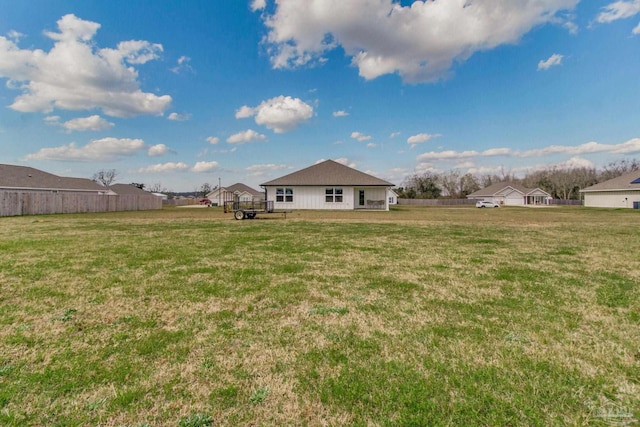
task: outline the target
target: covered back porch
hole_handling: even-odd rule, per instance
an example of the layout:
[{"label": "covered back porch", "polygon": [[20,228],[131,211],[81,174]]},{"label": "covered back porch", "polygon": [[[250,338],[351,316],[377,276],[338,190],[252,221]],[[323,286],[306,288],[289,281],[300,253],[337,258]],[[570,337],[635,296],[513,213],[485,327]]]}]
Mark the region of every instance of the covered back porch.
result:
[{"label": "covered back porch", "polygon": [[372,187],[354,187],[354,209],[359,210],[388,210],[389,206],[386,188]]}]

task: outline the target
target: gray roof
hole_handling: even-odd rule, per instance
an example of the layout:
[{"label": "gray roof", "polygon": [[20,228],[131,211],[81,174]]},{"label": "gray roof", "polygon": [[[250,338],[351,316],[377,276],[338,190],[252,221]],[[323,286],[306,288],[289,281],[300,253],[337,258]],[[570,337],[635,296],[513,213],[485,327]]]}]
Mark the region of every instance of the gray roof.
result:
[{"label": "gray roof", "polygon": [[137,195],[141,196],[148,195],[152,195],[152,193],[139,188],[131,184],[113,184],[108,188],[119,195]]},{"label": "gray roof", "polygon": [[635,191],[640,190],[640,182],[632,184],[633,181],[640,179],[640,170],[636,170],[617,177],[580,190],[582,192],[611,191]]},{"label": "gray roof", "polygon": [[274,186],[278,185],[297,186],[380,186],[389,187],[394,186],[394,184],[365,173],[331,160],[327,160],[322,162],[265,183],[260,186]]},{"label": "gray roof", "polygon": [[80,191],[103,192],[107,189],[89,179],[81,178],[62,177],[39,170],[31,167],[14,165],[0,164],[0,188],[6,189],[41,190],[57,190]]},{"label": "gray roof", "polygon": [[466,196],[469,198],[482,197],[490,197],[494,196],[499,193],[506,188],[510,187],[524,195],[528,194],[536,190],[538,190],[548,194],[547,192],[538,188],[533,189],[527,188],[519,184],[511,182],[499,182],[501,183],[496,183],[472,193]]},{"label": "gray roof", "polygon": [[246,192],[254,196],[259,197],[264,195],[262,191],[258,191],[244,184],[240,183],[237,183],[225,188],[227,189],[226,190],[233,193],[238,192],[243,193],[241,192]]}]

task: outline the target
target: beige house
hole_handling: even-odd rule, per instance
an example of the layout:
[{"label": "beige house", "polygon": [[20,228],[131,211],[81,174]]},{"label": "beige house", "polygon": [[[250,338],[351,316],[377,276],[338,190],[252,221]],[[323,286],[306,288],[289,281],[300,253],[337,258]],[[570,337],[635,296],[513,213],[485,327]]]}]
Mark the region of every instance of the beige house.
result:
[{"label": "beige house", "polygon": [[508,206],[547,205],[551,203],[552,198],[550,194],[539,188],[532,189],[524,187],[519,184],[508,182],[503,182],[491,185],[468,195],[467,198],[479,201],[487,201],[497,203],[501,205]]},{"label": "beige house", "polygon": [[96,183],[90,179],[59,176],[26,166],[0,164],[0,217],[9,216],[63,213],[80,213],[162,209],[162,200],[155,196],[132,185],[120,184],[115,184],[107,188]]},{"label": "beige house", "polygon": [[313,209],[342,210],[367,209],[389,210],[389,200],[392,196],[391,189],[394,184],[331,160],[327,160],[260,185],[266,190],[266,200],[274,203],[274,209]]},{"label": "beige house", "polygon": [[612,179],[594,185],[580,190],[584,201],[583,205],[589,207],[626,208],[631,208],[640,209],[640,170],[636,170]]},{"label": "beige house", "polygon": [[75,193],[98,194],[103,195],[110,194],[109,189],[102,186],[89,179],[57,176],[31,167],[5,164],[0,164],[0,190],[13,191],[18,191],[62,193]]},{"label": "beige house", "polygon": [[248,202],[264,200],[264,193],[256,190],[242,183],[237,183],[230,186],[216,189],[207,194],[206,198],[209,199],[214,206],[222,206],[225,201],[233,201]]}]

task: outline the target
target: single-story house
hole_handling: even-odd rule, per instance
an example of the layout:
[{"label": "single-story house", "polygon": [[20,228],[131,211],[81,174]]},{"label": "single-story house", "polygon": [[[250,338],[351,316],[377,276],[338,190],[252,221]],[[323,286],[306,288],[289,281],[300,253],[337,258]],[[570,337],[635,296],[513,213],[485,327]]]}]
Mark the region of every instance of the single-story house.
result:
[{"label": "single-story house", "polygon": [[388,201],[389,205],[396,205],[398,202],[398,194],[392,189],[390,189],[389,192],[388,197]]},{"label": "single-story house", "polygon": [[327,160],[301,170],[261,184],[266,193],[266,200],[274,202],[274,209],[320,209],[343,210],[366,209],[388,210],[391,188],[394,184],[357,170],[332,160]]},{"label": "single-story house", "polygon": [[211,200],[212,204],[216,206],[224,204],[225,201],[232,201],[249,202],[261,200],[264,200],[264,193],[256,190],[242,183],[237,183],[230,186],[216,189],[206,195],[207,199]]},{"label": "single-story house", "polygon": [[163,193],[157,192],[153,192],[152,194],[162,199],[163,200],[168,200],[168,195]]},{"label": "single-story house", "polygon": [[636,170],[612,179],[585,188],[580,191],[584,199],[584,206],[593,207],[626,208],[633,208],[640,209],[640,170]]},{"label": "single-story house", "polygon": [[550,204],[552,197],[550,194],[539,188],[530,189],[519,184],[508,182],[501,182],[489,186],[468,195],[467,198],[479,201],[488,201],[507,206],[546,205]]},{"label": "single-story house", "polygon": [[154,194],[144,190],[134,185],[130,184],[113,184],[109,187],[112,192],[118,195],[126,195],[145,196],[154,195]]},{"label": "single-story house", "polygon": [[5,164],[0,164],[0,190],[15,191],[47,192],[60,193],[79,193],[98,194],[102,195],[111,194],[110,190],[100,185],[89,179],[57,176],[31,167]]},{"label": "single-story house", "polygon": [[125,184],[114,184],[108,188],[98,184],[90,179],[59,176],[26,166],[0,164],[0,217],[5,216],[33,215],[40,214],[102,212],[158,209],[162,208],[162,200],[134,186]]}]

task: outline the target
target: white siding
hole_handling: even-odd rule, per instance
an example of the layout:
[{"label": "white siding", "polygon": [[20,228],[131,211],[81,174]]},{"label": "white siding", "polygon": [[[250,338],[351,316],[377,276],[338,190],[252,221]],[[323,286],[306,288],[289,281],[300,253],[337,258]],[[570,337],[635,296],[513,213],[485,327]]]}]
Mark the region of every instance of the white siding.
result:
[{"label": "white siding", "polygon": [[[353,194],[353,203],[356,209],[379,209],[388,210],[387,188],[371,187],[355,187]],[[360,205],[360,191],[364,191],[364,205]],[[382,202],[382,207],[378,204]]]},{"label": "white siding", "polygon": [[633,202],[640,202],[640,191],[631,192],[618,191],[614,192],[584,192],[584,206],[589,207],[627,208],[633,208]]},{"label": "white siding", "polygon": [[523,194],[519,192],[514,190],[504,195],[503,203],[507,206],[523,206],[524,204],[524,198]]},{"label": "white siding", "polygon": [[387,196],[388,204],[391,205],[396,205],[398,196],[393,190],[389,189],[387,192]]},{"label": "white siding", "polygon": [[244,192],[239,195],[238,198],[240,202],[250,202],[253,200],[253,196],[251,194]]},{"label": "white siding", "polygon": [[[342,202],[326,202],[326,195],[325,190],[329,187],[311,186],[266,186],[267,200],[274,202],[274,208],[280,210],[298,209],[321,210],[352,210],[358,208],[366,208],[367,206],[359,206],[359,190],[365,190],[365,204],[369,201],[384,201],[384,205],[379,208],[388,210],[387,189],[375,187],[351,187],[345,186],[332,188],[342,188],[343,192]],[[276,201],[276,188],[293,188],[293,202],[280,202]]]}]

